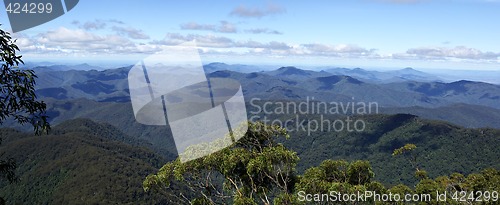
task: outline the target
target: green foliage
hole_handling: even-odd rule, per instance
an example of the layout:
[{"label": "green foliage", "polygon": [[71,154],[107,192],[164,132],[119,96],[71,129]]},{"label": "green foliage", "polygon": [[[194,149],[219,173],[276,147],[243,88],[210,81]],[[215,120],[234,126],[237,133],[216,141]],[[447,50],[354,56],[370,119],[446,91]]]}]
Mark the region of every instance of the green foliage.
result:
[{"label": "green foliage", "polygon": [[431,179],[424,179],[420,181],[415,188],[415,193],[420,194],[430,194],[432,198],[432,199],[436,199],[436,191],[438,191],[443,192],[443,191],[439,185],[438,183]]},{"label": "green foliage", "polygon": [[[403,184],[399,184],[397,185],[392,187],[387,190],[387,193],[391,193],[396,194],[402,196],[404,196],[406,194],[412,194],[415,192],[412,189],[407,186]],[[399,202],[391,201],[390,203],[401,205],[406,204],[403,202]]]},{"label": "green foliage", "polygon": [[404,154],[417,148],[416,145],[412,144],[407,144],[402,147],[395,150],[394,151],[392,155],[394,156]]},{"label": "green foliage", "polygon": [[[435,198],[437,192],[442,193],[448,193],[448,204],[498,204],[499,199],[493,200],[484,196],[480,196],[477,192],[488,193],[496,192],[497,194],[500,190],[500,170],[490,168],[486,168],[479,173],[472,173],[465,177],[462,174],[454,173],[448,176],[439,176],[433,180],[428,178],[422,180],[415,186],[415,193],[420,194],[430,194],[432,198]],[[459,192],[466,193],[467,197],[459,200],[465,199],[467,201],[456,201],[460,199],[453,199],[452,196],[460,196]],[[427,202],[427,204],[440,204],[434,201],[435,202]],[[473,195],[473,199],[468,197]],[[477,202],[476,199],[482,200]]]},{"label": "green foliage", "polygon": [[354,185],[363,185],[370,182],[371,180],[374,176],[370,163],[367,161],[358,160],[350,164],[348,169],[347,172],[348,178],[350,183]]},{"label": "green foliage", "polygon": [[[347,170],[345,170],[343,174],[338,172],[338,169],[325,169],[324,164],[338,164],[345,165],[347,161],[341,160],[334,161],[326,159],[323,163],[316,167],[312,167],[306,170],[303,176],[299,177],[292,196],[297,196],[300,192],[314,194],[329,194],[333,191],[344,194],[352,194],[363,193],[366,191],[373,191],[378,194],[389,194],[404,196],[407,194],[420,194],[418,195],[428,194],[434,201],[414,201],[409,204],[441,204],[435,201],[437,192],[442,193],[446,192],[449,194],[448,199],[448,204],[456,204],[450,197],[457,191],[466,191],[468,194],[475,191],[488,192],[500,191],[500,170],[489,168],[484,170],[480,173],[475,173],[471,174],[466,177],[458,173],[454,173],[449,176],[441,176],[434,179],[426,178],[421,180],[413,189],[403,184],[385,187],[382,183],[375,181],[359,183],[361,181],[349,180],[364,174],[368,174],[371,167],[367,161],[355,161],[350,163]],[[305,200],[295,197],[289,197],[289,195],[285,195],[291,204],[302,204]],[[337,202],[334,204],[373,204],[373,201],[351,201],[345,202]],[[399,201],[377,201],[376,204],[407,204],[407,203]],[[326,176],[339,175],[343,175],[344,173],[348,179],[340,180],[334,180]],[[484,204],[494,204],[499,202],[491,200],[484,202]],[[283,200],[281,196],[274,200],[282,204]],[[321,202],[312,200],[318,204],[329,204],[333,202]],[[480,204],[469,199],[466,203],[471,204]],[[364,170],[355,172],[349,170]]]},{"label": "green foliage", "polygon": [[16,54],[19,49],[12,38],[9,33],[0,29],[0,59],[1,65],[0,86],[0,125],[6,118],[13,117],[19,124],[24,124],[29,123],[33,126],[36,133],[46,132],[50,127],[45,113],[46,107],[45,102],[36,100],[35,87],[35,78],[37,78],[33,70],[25,70],[17,69],[18,65],[24,63],[21,58],[22,56]]},{"label": "green foliage", "polygon": [[[371,181],[374,175],[369,162],[360,160],[349,163],[344,160],[325,160],[318,166],[307,169],[303,175],[298,179],[294,192],[297,196],[299,192],[316,194],[317,193],[329,194],[332,190],[338,193],[347,194],[351,194],[359,192],[372,191],[385,192],[384,186],[379,182],[375,182]],[[300,202],[298,198],[292,198],[292,203],[298,203]]]},{"label": "green foliage", "polygon": [[[166,190],[172,190],[171,183],[175,181],[184,183],[189,187],[189,191],[195,194],[194,200],[187,200],[193,203],[202,201],[211,204],[231,203],[240,204],[270,203],[272,195],[276,193],[291,193],[295,179],[295,166],[299,159],[295,152],[289,150],[274,140],[279,137],[288,137],[286,130],[276,126],[269,126],[259,123],[249,123],[248,131],[242,139],[230,146],[205,157],[183,163],[179,159],[163,166],[156,174],[148,176],[143,184],[145,191],[153,189],[159,191]],[[190,193],[174,193],[179,200]],[[168,191],[162,191],[166,193],[173,193]]]},{"label": "green foliage", "polygon": [[417,155],[414,153],[412,153],[412,150],[414,150],[418,147],[416,145],[412,144],[407,144],[402,147],[394,150],[392,156],[403,155],[409,155],[409,161],[413,168],[414,167],[416,169],[415,173],[415,177],[419,179],[426,179],[428,178],[427,173],[426,171],[419,168],[417,160]]},{"label": "green foliage", "polygon": [[329,160],[331,159],[323,161],[320,165],[320,169],[324,170],[325,176],[328,181],[346,181],[348,177],[347,175],[347,171],[348,167],[350,167],[348,162],[344,160]]},{"label": "green foliage", "polygon": [[388,189],[388,192],[400,194],[401,195],[406,194],[413,193],[413,190],[407,186],[403,184],[399,184],[397,185],[392,187]]},{"label": "green foliage", "polygon": [[14,171],[17,166],[15,160],[12,158],[10,158],[6,160],[0,160],[0,176],[7,179],[11,183],[16,181],[17,179],[17,178]]}]

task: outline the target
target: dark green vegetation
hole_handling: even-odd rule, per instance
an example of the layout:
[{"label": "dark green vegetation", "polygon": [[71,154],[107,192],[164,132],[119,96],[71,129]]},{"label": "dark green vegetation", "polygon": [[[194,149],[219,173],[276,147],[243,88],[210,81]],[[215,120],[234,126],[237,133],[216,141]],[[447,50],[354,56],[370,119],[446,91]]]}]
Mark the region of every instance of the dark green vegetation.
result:
[{"label": "dark green vegetation", "polygon": [[[421,155],[413,153],[408,162],[415,171],[415,176],[418,181],[415,187],[411,188],[403,184],[392,186],[385,186],[381,183],[373,180],[375,175],[369,162],[358,160],[350,162],[342,160],[324,160],[316,167],[310,167],[301,175],[297,175],[295,168],[299,159],[296,153],[276,141],[279,137],[289,138],[285,129],[275,126],[267,126],[261,123],[249,123],[249,130],[243,138],[233,145],[213,154],[185,163],[181,163],[177,160],[166,164],[155,174],[148,176],[144,182],[144,188],[147,192],[154,189],[153,193],[164,193],[177,202],[184,200],[185,203],[200,204],[272,204],[303,204],[304,200],[326,204],[373,204],[373,198],[362,201],[332,202],[326,200],[333,200],[329,192],[334,191],[343,194],[355,194],[359,192],[372,191],[380,194],[397,193],[401,195],[408,194],[428,194],[435,202],[421,202],[425,204],[436,204],[436,191],[452,193],[458,191],[483,191],[496,192],[500,191],[500,171],[496,169],[485,169],[478,173],[465,176],[459,173],[454,173],[449,176],[441,176],[434,179],[429,178],[416,159]],[[402,155],[414,152],[417,147],[413,144],[408,144],[394,150],[393,155]],[[476,194],[468,201],[480,199],[487,202],[477,204],[498,204],[498,194],[495,199],[488,197],[484,198]],[[171,182],[181,183],[189,188],[186,190],[178,190]],[[377,204],[406,204],[401,202],[396,202],[397,198],[391,198],[391,202]],[[452,200],[452,195],[448,204],[455,204]],[[326,199],[320,194],[327,194]],[[306,194],[313,195],[308,198]]]},{"label": "dark green vegetation", "polygon": [[[477,172],[486,167],[494,167],[500,169],[500,151],[497,147],[500,143],[500,131],[496,129],[486,128],[470,129],[440,121],[426,120],[414,115],[408,114],[384,115],[357,115],[351,116],[326,114],[322,116],[316,114],[300,115],[298,121],[295,114],[271,114],[259,113],[260,119],[278,119],[282,122],[293,120],[286,127],[292,137],[288,140],[283,142],[287,148],[296,151],[301,159],[296,169],[301,172],[313,165],[319,165],[324,159],[369,160],[372,164],[374,170],[377,174],[376,179],[391,185],[400,183],[411,184],[416,182],[412,173],[412,168],[408,166],[405,160],[391,157],[393,150],[409,143],[415,144],[419,147],[414,151],[422,154],[421,164],[425,170],[433,170],[429,173],[431,177],[445,175],[453,172],[468,173]],[[345,128],[339,132],[327,128],[337,119],[345,123],[348,117],[353,122],[357,120],[362,120],[366,126],[362,132],[350,132]],[[275,102],[267,110],[273,110],[278,107]],[[248,108],[250,113],[258,110],[253,106]],[[308,124],[310,120],[312,132],[308,133]],[[322,129],[320,125],[323,119],[325,123]],[[255,103],[258,107],[262,108],[263,104]]]},{"label": "dark green vegetation", "polygon": [[[55,125],[62,123],[68,120],[80,118],[86,118],[101,123],[107,123],[117,128],[124,133],[134,138],[139,139],[148,143],[147,147],[149,147],[168,160],[173,160],[176,156],[175,144],[171,136],[169,126],[147,126],[136,122],[133,113],[132,108],[130,103],[98,102],[84,98],[72,100],[56,100],[48,98],[46,102],[48,106],[47,113],[50,117],[51,123]],[[28,130],[27,128],[17,125],[12,122],[6,122],[7,127],[14,127],[21,130]]]},{"label": "dark green vegetation", "polygon": [[[82,99],[68,103],[54,102],[54,106],[62,115],[69,114],[65,109],[81,109],[80,115],[74,115],[70,117],[92,117],[101,121],[113,117],[113,124],[120,125],[116,127],[87,120],[78,120],[61,122],[51,130],[51,135],[34,137],[30,134],[6,129],[1,130],[4,141],[0,149],[7,156],[11,156],[18,162],[19,168],[16,173],[21,181],[10,185],[4,184],[0,192],[9,202],[27,203],[32,201],[39,202],[57,202],[80,203],[80,198],[60,198],[64,196],[78,195],[83,189],[89,203],[93,200],[107,200],[111,203],[146,203],[164,200],[179,200],[171,196],[158,193],[143,193],[141,185],[143,179],[172,158],[165,160],[145,147],[158,147],[158,144],[151,143],[139,134],[141,130],[150,134],[160,133],[160,127],[147,128],[136,125],[130,111],[126,112],[128,104],[99,103]],[[412,115],[401,114],[397,115],[379,115],[357,116],[367,121],[367,131],[359,133],[312,132],[310,137],[304,132],[290,132],[291,137],[287,140],[276,138],[275,142],[283,144],[285,148],[297,153],[300,160],[296,161],[295,174],[303,175],[311,167],[318,166],[326,159],[338,160],[343,159],[353,162],[357,160],[369,160],[371,169],[375,174],[370,180],[380,181],[387,189],[401,183],[413,188],[419,181],[414,175],[415,169],[405,157],[392,157],[393,150],[409,143],[417,144],[417,148],[413,151],[418,157],[419,167],[427,171],[430,178],[457,172],[467,176],[472,173],[479,173],[489,166],[500,170],[499,151],[500,130],[490,129],[467,129],[443,122],[424,120]],[[175,182],[170,186],[178,191],[187,189]],[[346,116],[331,116],[331,120],[341,118]],[[213,176],[220,183],[223,176]],[[94,112],[87,112],[89,107],[93,107]],[[116,114],[109,114],[109,110],[114,110]],[[161,136],[169,140],[169,134]],[[306,116],[312,119],[318,116]],[[170,147],[171,152],[176,152]],[[26,193],[31,193],[27,198]]]},{"label": "dark green vegetation", "polygon": [[476,105],[464,104],[460,103],[452,105],[436,108],[411,107],[401,108],[381,108],[381,113],[387,114],[391,114],[406,113],[413,114],[425,119],[430,119],[443,121],[447,121],[454,124],[469,128],[478,128],[487,127],[500,129],[500,110],[488,107]]},{"label": "dark green vegetation", "polygon": [[[357,116],[366,122],[367,127],[365,131],[359,133],[355,132],[327,132],[327,130],[312,132],[309,137],[305,131],[295,132],[290,132],[291,139],[284,142],[287,147],[297,152],[302,159],[298,165],[298,170],[302,172],[311,165],[316,165],[326,159],[341,159],[354,160],[361,159],[370,160],[374,169],[378,173],[376,179],[387,183],[394,184],[402,182],[409,183],[413,180],[410,168],[405,166],[404,159],[394,159],[390,156],[393,150],[407,143],[412,143],[420,147],[415,151],[425,153],[427,160],[422,162],[426,170],[432,170],[431,176],[443,175],[453,172],[472,173],[486,167],[500,165],[499,158],[500,154],[496,147],[500,144],[499,131],[494,129],[469,129],[439,121],[430,121],[411,115],[381,115]],[[168,127],[158,126],[146,126],[135,122],[130,104],[126,103],[97,102],[84,99],[61,101],[48,100],[49,113],[54,113],[53,124],[63,123],[65,119],[88,118],[98,122],[107,122],[130,136],[149,142],[146,146],[151,148],[169,160],[175,159],[176,153],[173,140]],[[283,120],[296,117],[294,116],[279,115],[281,116],[269,116],[270,120],[278,118]],[[320,121],[320,116],[312,115],[308,116],[301,116],[301,120],[308,119]],[[324,115],[325,119],[332,121],[338,118],[342,120],[345,116]],[[441,166],[441,162],[446,162],[448,166]],[[250,105],[249,111],[254,111]],[[291,125],[288,129],[295,129]],[[499,121],[491,121],[492,124]]]},{"label": "dark green vegetation", "polygon": [[[275,128],[276,132],[267,135],[260,141],[268,151],[250,152],[242,158],[243,150],[233,151],[227,150],[212,156],[213,185],[220,188],[224,176],[215,173],[222,170],[227,175],[238,177],[244,167],[239,163],[233,163],[234,169],[223,170],[215,165],[223,160],[248,160],[243,165],[257,173],[264,173],[262,166],[270,169],[269,165],[286,172],[293,187],[276,188],[276,184],[259,184],[267,189],[271,202],[274,197],[280,196],[279,200],[293,200],[298,198],[298,191],[329,190],[342,190],[348,192],[360,189],[372,190],[378,188],[383,191],[411,190],[410,194],[420,192],[413,186],[419,183],[429,183],[436,188],[459,181],[461,187],[470,187],[472,178],[479,180],[477,187],[495,187],[498,176],[498,171],[484,169],[490,166],[499,169],[497,146],[500,134],[498,130],[484,129],[466,129],[440,122],[423,120],[410,115],[377,115],[368,117],[379,124],[370,126],[370,131],[364,134],[345,136],[341,133],[332,141],[332,133],[320,133],[324,136],[308,136],[293,132],[288,140],[275,137],[284,135],[281,129]],[[0,151],[16,160],[19,166],[16,173],[19,178],[18,182],[11,184],[3,183],[0,192],[8,203],[33,204],[51,203],[56,204],[81,203],[136,204],[167,203],[182,200],[173,196],[184,191],[189,198],[196,197],[186,186],[174,180],[171,186],[174,190],[166,193],[160,192],[144,192],[141,186],[145,176],[154,172],[166,161],[144,146],[152,146],[144,141],[127,135],[110,125],[95,123],[89,120],[73,120],[65,122],[53,128],[50,135],[38,136],[9,129],[0,130],[1,137],[4,141]],[[417,162],[420,168],[427,171],[430,178],[423,182],[414,176],[415,168],[405,157],[392,156],[392,151],[406,143],[415,143],[418,147],[411,152],[418,156]],[[349,164],[357,164],[368,169],[365,163],[357,160],[370,160],[369,169],[375,176],[369,175],[369,183],[357,184],[349,180]],[[207,169],[207,164],[180,164],[176,161],[169,164],[188,168],[178,170],[184,172],[191,171],[195,174],[189,179],[199,179],[205,171],[195,172],[193,171]],[[346,178],[321,178],[330,174],[326,166],[346,166],[340,174]],[[242,139],[235,147],[247,149],[252,146],[251,139]],[[259,165],[258,162],[269,153],[275,153],[275,157],[267,160]],[[293,163],[293,167],[273,166],[282,162]],[[330,159],[348,159],[350,163],[343,161],[323,161]],[[259,136],[259,132],[250,130],[249,135]],[[262,176],[261,182],[273,182]],[[370,135],[383,137],[370,140]],[[279,195],[286,189],[289,195]],[[233,157],[220,157],[232,153]],[[240,189],[248,184],[239,184]],[[338,140],[346,141],[339,145]],[[449,177],[437,177],[445,174]],[[257,197],[260,192],[252,196]]]},{"label": "dark green vegetation", "polygon": [[[403,183],[410,184],[415,182],[411,169],[404,159],[392,158],[391,155],[393,150],[409,143],[415,144],[419,147],[415,150],[421,157],[420,165],[426,170],[433,170],[428,174],[432,177],[449,174],[454,172],[467,173],[477,172],[488,167],[494,167],[500,170],[500,150],[498,146],[500,142],[500,131],[493,129],[467,129],[439,121],[422,120],[416,116],[404,114],[396,115],[380,115],[358,116],[352,119],[363,119],[366,123],[366,130],[362,132],[312,132],[309,137],[306,132],[290,133],[294,137],[283,143],[290,149],[298,152],[301,159],[298,165],[298,170],[302,171],[313,165],[317,165],[326,159],[369,160],[372,164],[374,170],[377,174],[376,179],[388,184],[393,184]],[[312,116],[308,119],[319,119]]]},{"label": "dark green vegetation", "polygon": [[128,136],[110,125],[96,123],[89,120],[80,119],[65,122],[53,128],[50,135],[36,136],[6,128],[0,129],[0,135],[5,141],[0,148],[0,152],[13,158],[19,164],[15,174],[19,177],[18,182],[10,184],[2,183],[0,190],[1,196],[10,204],[137,204],[160,203],[165,197],[143,192],[141,185],[143,178],[148,174],[153,172],[166,161],[149,149],[144,148],[144,142]]},{"label": "dark green vegetation", "polygon": [[[31,202],[40,202],[83,203],[80,195],[86,196],[82,199],[87,203],[103,200],[110,203],[149,203],[173,200],[179,202],[178,198],[170,196],[179,192],[167,193],[144,193],[141,187],[142,180],[149,174],[153,173],[167,161],[146,147],[155,146],[137,137],[132,137],[131,132],[124,133],[110,124],[95,123],[89,120],[74,120],[61,123],[53,128],[50,135],[38,136],[9,129],[0,129],[1,137],[4,141],[0,149],[7,156],[12,156],[19,166],[16,172],[19,178],[19,182],[12,184],[3,184],[0,194],[9,202],[27,204]],[[499,170],[500,163],[498,150],[500,131],[492,129],[468,129],[437,121],[423,120],[415,116],[402,114],[398,115],[378,115],[362,116],[368,125],[366,132],[356,133],[314,132],[309,136],[303,132],[290,132],[291,137],[287,140],[273,137],[274,145],[282,143],[281,152],[296,152],[300,160],[294,158],[294,175],[306,175],[308,169],[322,164],[325,159],[354,161],[361,160],[369,160],[371,169],[375,174],[369,180],[381,182],[387,189],[403,183],[415,191],[414,187],[420,180],[414,176],[415,168],[405,157],[392,157],[393,150],[409,143],[417,144],[417,148],[411,152],[418,156],[417,161],[419,168],[427,171],[429,177],[435,179],[439,176],[448,175],[456,172],[466,176],[472,173],[481,173],[485,168],[492,167]],[[178,191],[189,190],[175,181],[170,187]],[[60,104],[59,108],[74,106],[83,106],[83,104]],[[258,159],[258,153],[246,156],[247,160]],[[222,176],[218,175],[214,177],[214,183],[222,182]],[[270,196],[278,196],[277,192],[271,191]],[[243,146],[244,140],[236,146]],[[196,169],[207,168],[200,165]]]}]

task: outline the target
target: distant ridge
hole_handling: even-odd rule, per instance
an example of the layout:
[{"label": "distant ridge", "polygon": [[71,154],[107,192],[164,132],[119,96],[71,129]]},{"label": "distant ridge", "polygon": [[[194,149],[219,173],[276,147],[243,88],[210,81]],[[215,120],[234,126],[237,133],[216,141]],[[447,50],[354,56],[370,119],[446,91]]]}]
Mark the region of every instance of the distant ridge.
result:
[{"label": "distant ridge", "polygon": [[240,64],[231,64],[231,65],[224,63],[218,62],[214,62],[202,66],[204,67],[205,72],[210,73],[217,71],[219,71],[226,70],[239,72],[244,73],[258,72],[263,70],[263,69],[257,66],[246,65]]},{"label": "distant ridge", "polygon": [[[220,63],[211,63],[203,67],[208,70],[214,70],[206,75],[213,77],[231,78],[240,81],[246,97],[270,98],[285,100],[290,96],[297,100],[309,96],[318,96],[317,100],[330,101],[335,101],[354,98],[360,100],[378,101],[381,106],[396,107],[408,107],[412,106],[431,107],[438,107],[458,103],[462,103],[500,108],[498,101],[500,97],[500,86],[492,84],[463,80],[449,83],[441,82],[429,82],[432,78],[425,77],[429,74],[410,68],[394,71],[381,72],[377,71],[368,71],[361,68],[350,69],[340,68],[327,71],[319,71],[305,70],[293,66],[281,67],[272,71],[251,72],[247,73],[235,71],[239,69],[250,68],[246,66],[241,67]],[[64,71],[48,71],[37,73],[39,77],[37,84],[37,93],[40,97],[59,99],[59,100],[85,98],[101,102],[117,102],[124,103],[129,102],[129,94],[127,76],[130,67],[124,67],[116,69],[81,71],[72,70]],[[335,81],[336,77],[330,76],[345,76],[345,84]],[[278,87],[283,87],[287,94],[280,93]],[[327,89],[334,85],[335,83],[336,89]]]},{"label": "distant ridge", "polygon": [[371,71],[360,68],[349,69],[345,68],[333,68],[325,70],[326,71],[338,75],[346,75],[363,80],[367,82],[380,84],[381,83],[387,83],[398,82],[411,81],[432,82],[443,81],[439,78],[434,75],[413,69],[413,68],[408,67],[400,70],[382,71]]}]

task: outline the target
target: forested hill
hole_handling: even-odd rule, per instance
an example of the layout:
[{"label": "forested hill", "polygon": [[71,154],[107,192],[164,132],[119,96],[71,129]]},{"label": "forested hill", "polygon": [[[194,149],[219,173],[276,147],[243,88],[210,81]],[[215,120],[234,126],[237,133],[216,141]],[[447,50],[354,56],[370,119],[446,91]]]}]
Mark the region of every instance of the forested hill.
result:
[{"label": "forested hill", "polygon": [[[0,153],[15,159],[18,165],[16,172],[19,178],[19,182],[12,184],[4,184],[0,190],[1,196],[7,200],[8,204],[70,204],[74,203],[135,204],[147,204],[162,203],[164,196],[154,192],[146,193],[142,190],[142,182],[147,175],[153,173],[167,161],[146,147],[151,145],[133,136],[129,136],[113,126],[84,119],[64,121],[52,129],[51,135],[35,136],[8,128],[0,129],[0,137],[4,139],[0,149]],[[387,185],[403,183],[412,186],[417,182],[414,176],[414,169],[405,157],[392,157],[392,151],[408,143],[415,144],[418,148],[414,150],[419,166],[428,172],[430,177],[450,174],[456,172],[464,174],[477,173],[489,166],[500,170],[500,149],[500,130],[492,129],[468,129],[442,122],[425,120],[413,115],[399,114],[397,115],[369,115],[356,117],[365,121],[367,126],[364,132],[336,132],[316,131],[308,135],[302,131],[290,133],[290,139],[283,142],[286,147],[298,153],[300,160],[297,167],[299,174],[311,167],[319,165],[323,160],[331,159],[360,160],[369,160],[375,173],[375,179]],[[316,116],[308,116],[312,121]]]},{"label": "forested hill", "polygon": [[0,149],[0,153],[13,158],[18,165],[16,172],[18,182],[11,184],[4,181],[0,190],[1,196],[10,204],[135,204],[158,203],[165,199],[160,194],[145,193],[142,188],[142,182],[145,176],[154,172],[163,165],[166,161],[150,150],[140,145],[144,143],[126,135],[110,125],[96,123],[92,121],[83,119],[78,119],[65,122],[53,128],[50,135],[36,136],[11,129],[0,129],[0,137],[4,139]]},{"label": "forested hill", "polygon": [[[309,135],[302,130],[290,133],[290,139],[284,142],[286,147],[297,152],[301,159],[298,165],[299,172],[312,166],[316,166],[326,159],[369,160],[373,167],[376,179],[384,183],[393,185],[399,183],[412,184],[416,183],[412,166],[408,163],[408,159],[391,156],[394,150],[409,143],[414,144],[418,147],[415,151],[418,164],[427,171],[431,177],[450,174],[454,172],[465,174],[476,172],[489,167],[500,169],[500,130],[487,128],[475,129],[465,128],[440,121],[425,120],[413,115],[405,114],[395,115],[371,115],[361,116],[350,118],[354,121],[360,119],[366,123],[366,129],[361,132],[349,132],[345,130],[341,132],[316,131]],[[320,117],[308,116],[308,120],[320,122]]]}]

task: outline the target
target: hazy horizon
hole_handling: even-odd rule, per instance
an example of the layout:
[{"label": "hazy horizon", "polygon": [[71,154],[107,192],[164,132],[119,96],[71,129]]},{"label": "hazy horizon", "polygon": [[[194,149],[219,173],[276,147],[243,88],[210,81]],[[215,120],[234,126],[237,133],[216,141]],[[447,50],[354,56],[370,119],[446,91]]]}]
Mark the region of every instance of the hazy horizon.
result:
[{"label": "hazy horizon", "polygon": [[[500,84],[500,70],[477,70],[455,69],[435,69],[412,67],[409,66],[405,67],[373,67],[351,66],[329,65],[331,66],[320,65],[316,66],[310,65],[295,65],[287,63],[279,64],[253,64],[237,63],[215,62],[204,62],[201,64],[206,65],[214,63],[221,63],[233,66],[237,65],[252,66],[260,69],[253,71],[255,72],[276,70],[282,67],[287,67],[289,66],[298,68],[303,70],[320,71],[328,69],[343,68],[352,70],[353,69],[360,68],[366,71],[388,72],[402,70],[408,68],[430,74],[440,78],[444,82],[452,82],[462,80],[476,81],[495,84]],[[76,66],[85,65],[102,68],[96,70],[102,70],[113,69],[135,65],[137,62],[132,63],[103,61],[77,62],[61,62],[39,61],[28,61],[25,65],[32,66]],[[80,70],[87,70],[85,69],[77,69]]]}]

